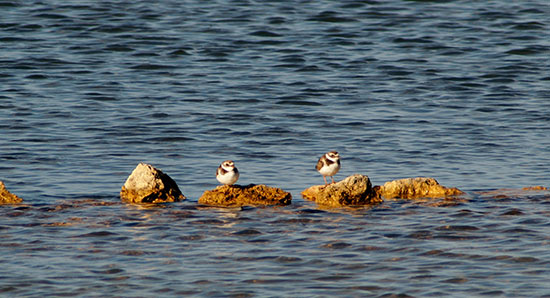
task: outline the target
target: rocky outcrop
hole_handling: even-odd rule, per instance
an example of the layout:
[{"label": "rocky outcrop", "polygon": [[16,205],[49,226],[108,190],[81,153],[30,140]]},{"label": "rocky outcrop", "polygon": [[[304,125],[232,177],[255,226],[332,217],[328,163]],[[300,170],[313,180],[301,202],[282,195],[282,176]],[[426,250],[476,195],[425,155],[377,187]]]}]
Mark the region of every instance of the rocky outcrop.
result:
[{"label": "rocky outcrop", "polygon": [[377,204],[383,202],[376,188],[373,188],[368,176],[356,174],[351,176],[350,176],[339,182],[327,185],[316,185],[302,191],[303,198],[313,201],[322,206],[331,207],[356,206]]},{"label": "rocky outcrop", "polygon": [[133,171],[122,187],[120,194],[122,201],[132,203],[156,203],[175,202],[185,200],[185,196],[181,192],[174,180],[169,177],[168,175],[148,164],[140,163]]},{"label": "rocky outcrop", "polygon": [[205,191],[198,201],[198,203],[204,205],[228,207],[253,206],[280,205],[288,205],[291,203],[292,197],[290,193],[278,188],[271,187],[264,185],[256,185],[252,184],[247,186],[233,185],[223,185],[211,190]]},{"label": "rocky outcrop", "polygon": [[5,204],[16,204],[22,202],[23,200],[17,196],[8,191],[5,187],[4,183],[0,180],[0,205]]},{"label": "rocky outcrop", "polygon": [[448,188],[441,185],[433,178],[418,177],[416,178],[409,178],[391,181],[386,183],[380,187],[380,192],[381,196],[387,199],[401,198],[404,199],[429,198],[437,198],[460,195],[465,193],[456,188]]}]

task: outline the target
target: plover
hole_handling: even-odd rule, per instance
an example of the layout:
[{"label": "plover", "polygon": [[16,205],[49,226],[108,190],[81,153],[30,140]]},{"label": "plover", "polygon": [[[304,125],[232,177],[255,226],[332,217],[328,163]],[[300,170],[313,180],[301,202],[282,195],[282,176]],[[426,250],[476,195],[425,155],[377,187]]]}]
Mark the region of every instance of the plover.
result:
[{"label": "plover", "polygon": [[231,185],[235,183],[239,178],[239,174],[238,170],[235,166],[234,162],[230,160],[225,160],[227,161],[222,162],[218,168],[217,171],[216,175],[216,179],[221,183],[227,185]]},{"label": "plover", "polygon": [[325,186],[327,183],[326,176],[330,176],[332,180],[332,183],[334,183],[333,177],[339,170],[341,166],[339,153],[335,151],[330,151],[332,152],[328,152],[321,157],[319,159],[317,163],[316,168],[323,176],[325,182]]}]

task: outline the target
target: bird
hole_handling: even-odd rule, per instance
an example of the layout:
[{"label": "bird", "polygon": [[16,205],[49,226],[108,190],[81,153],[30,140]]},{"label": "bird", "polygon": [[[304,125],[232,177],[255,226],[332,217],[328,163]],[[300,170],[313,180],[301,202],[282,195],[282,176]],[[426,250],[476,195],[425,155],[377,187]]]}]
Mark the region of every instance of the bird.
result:
[{"label": "bird", "polygon": [[317,171],[322,175],[326,185],[328,184],[325,176],[330,176],[332,180],[332,183],[334,183],[334,179],[333,176],[340,170],[341,166],[340,157],[337,151],[330,151],[321,156],[318,161],[316,167]]},{"label": "bird", "polygon": [[231,185],[235,183],[239,178],[239,172],[235,165],[235,163],[231,160],[227,160],[223,162],[222,162],[218,168],[216,174],[216,179],[221,183],[225,185]]}]

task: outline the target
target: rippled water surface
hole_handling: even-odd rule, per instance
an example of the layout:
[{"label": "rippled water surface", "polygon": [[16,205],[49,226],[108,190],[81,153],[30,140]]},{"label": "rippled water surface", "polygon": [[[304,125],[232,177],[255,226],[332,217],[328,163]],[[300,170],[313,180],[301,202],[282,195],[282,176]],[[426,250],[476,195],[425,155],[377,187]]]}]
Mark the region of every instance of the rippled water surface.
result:
[{"label": "rippled water surface", "polygon": [[[0,180],[26,204],[0,207],[0,294],[8,296],[236,296],[240,297],[367,296],[550,296],[550,192],[484,192],[490,190],[538,185],[550,186],[549,170],[550,156],[550,5],[545,1],[278,1],[270,4],[259,1],[0,1]],[[367,174],[375,185],[405,177],[428,176],[468,192],[463,202],[442,207],[426,202],[389,201],[369,209],[322,210],[301,198],[300,191],[323,180],[313,168],[318,157],[328,150],[337,150],[344,159],[337,180],[355,173]],[[294,203],[288,207],[230,209],[204,208],[195,203],[203,191],[216,187],[215,168],[225,159],[234,159],[241,173],[240,184],[261,183],[291,191]],[[121,186],[138,162],[149,162],[173,177],[189,200],[151,208],[122,204],[117,196]]]}]

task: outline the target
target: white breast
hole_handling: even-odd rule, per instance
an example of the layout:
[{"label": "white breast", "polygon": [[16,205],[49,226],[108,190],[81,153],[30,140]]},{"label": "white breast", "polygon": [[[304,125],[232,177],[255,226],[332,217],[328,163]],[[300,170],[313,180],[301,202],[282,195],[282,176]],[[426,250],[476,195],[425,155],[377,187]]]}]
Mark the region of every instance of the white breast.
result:
[{"label": "white breast", "polygon": [[319,171],[323,176],[332,176],[336,174],[339,170],[340,169],[340,165],[337,163],[331,163],[333,164],[323,166]]},{"label": "white breast", "polygon": [[233,171],[229,172],[228,172],[223,175],[219,174],[216,177],[219,182],[223,184],[231,185],[235,183],[238,179],[239,178],[239,174],[238,172],[236,173]]}]

